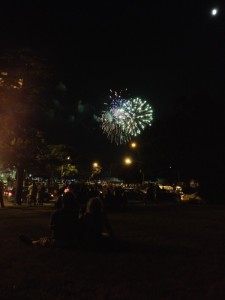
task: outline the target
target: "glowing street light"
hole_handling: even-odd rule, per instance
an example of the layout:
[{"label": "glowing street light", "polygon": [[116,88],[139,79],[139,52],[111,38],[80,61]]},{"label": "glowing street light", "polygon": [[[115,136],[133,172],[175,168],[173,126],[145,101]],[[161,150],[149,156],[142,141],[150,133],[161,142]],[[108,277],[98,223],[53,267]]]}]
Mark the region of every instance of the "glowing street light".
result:
[{"label": "glowing street light", "polygon": [[124,163],[127,165],[129,165],[133,163],[132,159],[128,157],[127,156],[124,160]]},{"label": "glowing street light", "polygon": [[133,142],[130,144],[131,148],[136,148],[137,146],[136,142]]},{"label": "glowing street light", "polygon": [[94,162],[93,165],[94,168],[97,168],[99,166],[97,162]]},{"label": "glowing street light", "polygon": [[101,165],[97,162],[93,162],[92,164],[92,168],[90,177],[89,178],[89,182],[97,175],[99,175],[101,173],[102,169]]},{"label": "glowing street light", "polygon": [[[66,168],[66,163],[64,162],[61,167],[61,180],[63,178],[64,174],[64,164]],[[68,162],[70,160],[70,156],[67,156],[66,159]]]},{"label": "glowing street light", "polygon": [[[130,165],[134,163],[137,163],[141,168],[142,163],[143,162],[135,160],[133,161],[130,157],[126,157],[124,160],[124,162],[126,165]],[[144,182],[144,177],[145,177],[144,173],[142,169],[140,169],[140,173],[142,174],[142,185]]]}]

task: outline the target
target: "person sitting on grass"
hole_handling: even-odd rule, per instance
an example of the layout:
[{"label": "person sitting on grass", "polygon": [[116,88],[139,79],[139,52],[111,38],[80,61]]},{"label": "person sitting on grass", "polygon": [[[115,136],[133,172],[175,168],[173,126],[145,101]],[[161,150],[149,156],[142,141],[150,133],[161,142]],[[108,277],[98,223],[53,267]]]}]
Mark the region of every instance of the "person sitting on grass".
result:
[{"label": "person sitting on grass", "polygon": [[28,245],[38,245],[46,247],[72,247],[78,245],[78,228],[79,206],[77,200],[71,192],[68,192],[63,195],[62,204],[63,202],[63,207],[54,211],[51,216],[50,221],[51,236],[49,238],[48,236],[42,237],[36,240],[33,240],[26,236],[22,234],[18,237],[21,241]]},{"label": "person sitting on grass", "polygon": [[80,221],[80,238],[81,246],[86,249],[93,250],[103,250],[112,248],[114,239],[115,239],[113,231],[111,226],[105,213],[104,212],[104,208],[103,203],[99,197],[93,197],[88,200],[86,207],[86,210]]}]

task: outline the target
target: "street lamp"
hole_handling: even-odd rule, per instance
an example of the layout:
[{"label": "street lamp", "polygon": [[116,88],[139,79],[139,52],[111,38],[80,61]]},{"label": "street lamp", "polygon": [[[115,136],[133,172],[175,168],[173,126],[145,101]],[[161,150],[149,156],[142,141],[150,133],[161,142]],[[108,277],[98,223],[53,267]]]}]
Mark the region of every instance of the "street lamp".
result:
[{"label": "street lamp", "polygon": [[[64,162],[61,167],[61,181],[64,174]],[[70,160],[70,156],[67,156],[66,159],[68,162]]]},{"label": "street lamp", "polygon": [[96,162],[93,163],[93,168],[97,168],[98,167],[98,163]]},{"label": "street lamp", "polygon": [[131,158],[130,157],[126,157],[124,160],[124,163],[127,165],[131,165],[133,162]]},{"label": "street lamp", "polygon": [[145,177],[144,173],[142,169],[143,165],[143,162],[141,158],[140,151],[139,153],[140,148],[138,144],[134,141],[130,143],[130,147],[133,149],[135,153],[135,157],[137,157],[137,160],[133,161],[139,164],[140,168],[140,172],[142,175],[142,183],[143,185],[145,178],[143,177]]},{"label": "street lamp", "polygon": [[[127,156],[124,160],[124,162],[126,165],[130,165],[134,163],[137,163],[140,167],[142,166],[142,162],[137,160],[133,160],[132,158],[128,157]],[[142,174],[142,185],[144,182],[144,173],[142,169],[140,169],[140,173]]]},{"label": "street lamp", "polygon": [[136,148],[137,146],[136,142],[131,142],[130,146],[132,147],[130,148]]},{"label": "street lamp", "polygon": [[89,183],[91,179],[96,175],[100,174],[102,169],[100,164],[97,162],[93,162],[92,165],[92,170],[91,174],[89,178]]}]

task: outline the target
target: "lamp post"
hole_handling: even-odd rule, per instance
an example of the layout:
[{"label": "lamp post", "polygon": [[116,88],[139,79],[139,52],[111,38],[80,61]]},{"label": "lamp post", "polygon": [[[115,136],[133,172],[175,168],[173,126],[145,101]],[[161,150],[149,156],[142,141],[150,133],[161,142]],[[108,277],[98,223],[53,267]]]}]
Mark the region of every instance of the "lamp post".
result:
[{"label": "lamp post", "polygon": [[91,179],[92,178],[93,178],[95,174],[99,174],[101,171],[101,167],[99,163],[97,162],[93,162],[92,165],[92,169],[91,176],[89,178],[89,183]]},{"label": "lamp post", "polygon": [[[64,162],[61,167],[61,182],[64,175]],[[66,159],[68,162],[70,160],[70,156],[67,156]]]},{"label": "lamp post", "polygon": [[138,163],[140,168],[140,172],[142,175],[142,186],[143,184],[145,179],[145,175],[142,168],[143,166],[143,162],[140,158],[140,154],[139,149],[140,149],[139,145],[136,141],[132,141],[130,144],[130,149],[131,147],[133,151],[134,150],[136,158],[138,159],[133,161],[137,163]]},{"label": "lamp post", "polygon": [[145,176],[145,175],[142,169],[140,169],[140,173],[142,174],[142,186],[144,184]]},{"label": "lamp post", "polygon": [[[134,160],[130,157],[125,157],[124,159],[124,163],[127,165],[133,165],[131,164],[136,163],[140,166],[139,167],[143,166],[142,165],[142,162],[137,160]],[[142,169],[140,168],[140,172],[142,174],[142,178],[141,182],[143,186],[144,180],[144,173]]]}]

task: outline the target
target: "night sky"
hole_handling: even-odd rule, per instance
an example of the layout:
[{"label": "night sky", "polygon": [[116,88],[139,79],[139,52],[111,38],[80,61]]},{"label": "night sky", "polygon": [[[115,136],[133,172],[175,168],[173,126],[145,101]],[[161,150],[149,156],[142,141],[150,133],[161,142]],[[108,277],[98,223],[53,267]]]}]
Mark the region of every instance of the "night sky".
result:
[{"label": "night sky", "polygon": [[[57,108],[68,105],[68,119],[72,106],[76,112],[74,124],[70,127],[62,124],[61,128],[65,131],[65,139],[74,139],[75,145],[79,141],[79,149],[84,152],[88,148],[87,154],[90,160],[95,159],[101,160],[108,153],[114,153],[118,147],[111,144],[101,132],[93,116],[100,113],[102,104],[108,97],[109,89],[118,90],[127,88],[132,96],[144,98],[152,105],[155,118],[164,118],[172,112],[179,98],[185,97],[189,98],[200,92],[206,92],[213,101],[218,98],[223,99],[225,95],[224,81],[225,59],[225,6],[222,1],[137,1],[132,0],[118,1],[26,1],[8,1],[1,5],[0,15],[1,21],[1,44],[4,49],[16,47],[27,47],[46,54],[48,58],[55,66],[59,75],[59,81],[64,88],[67,95],[55,100]],[[214,17],[210,11],[215,8],[219,11]],[[64,98],[68,99],[63,103]]]}]

